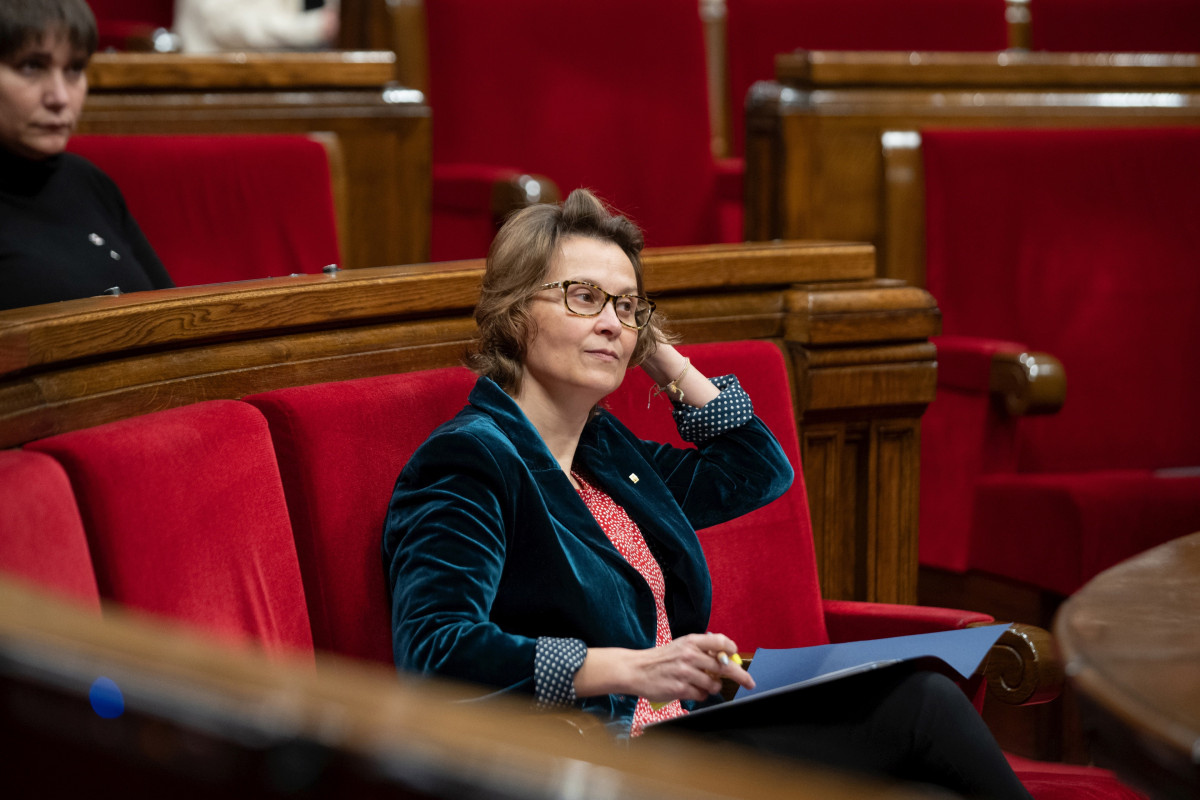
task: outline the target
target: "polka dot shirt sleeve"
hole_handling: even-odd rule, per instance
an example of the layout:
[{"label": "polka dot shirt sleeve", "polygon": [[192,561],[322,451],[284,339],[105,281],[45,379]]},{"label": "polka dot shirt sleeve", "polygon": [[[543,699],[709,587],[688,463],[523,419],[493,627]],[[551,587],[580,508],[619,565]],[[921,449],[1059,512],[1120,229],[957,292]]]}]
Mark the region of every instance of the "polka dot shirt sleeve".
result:
[{"label": "polka dot shirt sleeve", "polygon": [[688,442],[697,443],[705,441],[749,422],[754,416],[752,401],[733,374],[712,378],[711,382],[721,391],[718,396],[700,408],[683,403],[674,403],[673,415],[681,438]]},{"label": "polka dot shirt sleeve", "polygon": [[542,710],[568,708],[573,707],[576,701],[574,686],[574,677],[586,658],[587,648],[582,640],[569,638],[539,637],[536,642],[534,670],[535,674],[535,709]]}]

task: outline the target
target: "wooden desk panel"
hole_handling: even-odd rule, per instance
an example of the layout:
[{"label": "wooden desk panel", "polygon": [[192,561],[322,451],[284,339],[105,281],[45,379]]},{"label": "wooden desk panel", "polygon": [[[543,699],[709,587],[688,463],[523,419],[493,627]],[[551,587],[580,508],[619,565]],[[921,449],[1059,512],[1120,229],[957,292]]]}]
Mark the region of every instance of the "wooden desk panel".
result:
[{"label": "wooden desk panel", "polygon": [[[234,398],[275,388],[457,364],[474,330],[472,314],[482,273],[481,261],[368,269],[101,297],[0,312],[0,447],[16,446],[44,436],[207,399]],[[935,390],[935,353],[927,338],[937,332],[941,316],[927,292],[876,278],[872,247],[856,244],[792,242],[647,250],[645,255],[646,285],[671,323],[689,342],[767,338],[783,348],[790,363],[824,597],[901,603],[916,601],[919,419]]]},{"label": "wooden desk panel", "polygon": [[[886,130],[919,130],[932,127],[1104,126],[1200,124],[1200,55],[973,53],[847,53],[814,51],[780,55],[776,62],[777,81],[759,84],[750,96],[747,116],[746,233],[748,240],[783,238],[824,238],[874,242],[881,266],[889,263],[881,203],[883,172],[880,138]],[[883,270],[880,275],[920,285],[923,276]]]},{"label": "wooden desk panel", "polygon": [[1196,619],[1200,605],[1200,532],[1158,546],[1098,575],[1062,605],[1053,628],[1064,654],[1069,679],[1080,690],[1084,724],[1091,733],[1096,761],[1110,767],[1154,798],[1194,798],[1200,795],[1200,625]]},{"label": "wooden desk panel", "polygon": [[407,90],[393,83],[394,55],[389,52],[340,52],[336,53],[234,53],[206,56],[139,54],[96,54],[89,68],[90,95],[80,125],[80,132],[104,134],[262,133],[332,131],[339,135],[346,174],[348,227],[339,232],[347,268],[424,262],[429,258],[431,114],[420,93]]}]

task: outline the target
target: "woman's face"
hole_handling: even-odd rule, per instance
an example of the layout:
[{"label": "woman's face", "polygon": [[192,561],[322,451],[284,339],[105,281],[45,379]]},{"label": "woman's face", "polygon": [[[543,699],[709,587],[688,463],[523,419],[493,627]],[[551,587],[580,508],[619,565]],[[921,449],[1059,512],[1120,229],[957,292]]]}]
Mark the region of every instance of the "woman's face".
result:
[{"label": "woman's face", "polygon": [[[537,328],[528,344],[518,400],[539,396],[550,402],[575,402],[589,408],[620,386],[637,341],[637,331],[620,323],[611,302],[606,303],[598,317],[582,317],[570,314],[564,306],[562,289],[555,288],[537,291],[528,310]],[[637,294],[636,275],[631,262],[622,249],[613,243],[585,237],[568,237],[561,242],[559,251],[552,259],[545,283],[574,280],[595,284],[613,295]]]},{"label": "woman's face", "polygon": [[38,160],[62,153],[78,121],[87,93],[86,67],[88,59],[86,53],[74,50],[66,36],[47,32],[39,40],[29,43],[8,59],[0,60],[0,145],[22,157]]}]

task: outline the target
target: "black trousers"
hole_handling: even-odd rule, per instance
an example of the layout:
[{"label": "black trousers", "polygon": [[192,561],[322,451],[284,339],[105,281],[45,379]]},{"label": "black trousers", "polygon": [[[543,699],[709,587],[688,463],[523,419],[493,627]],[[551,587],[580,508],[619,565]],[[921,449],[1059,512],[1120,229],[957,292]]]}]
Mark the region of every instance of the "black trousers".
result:
[{"label": "black trousers", "polygon": [[732,706],[715,714],[677,720],[662,727],[684,729],[712,738],[747,746],[761,752],[858,773],[909,780],[943,787],[969,798],[1030,800],[1030,796],[1015,776],[986,725],[962,689],[942,674],[898,665],[741,706]]}]

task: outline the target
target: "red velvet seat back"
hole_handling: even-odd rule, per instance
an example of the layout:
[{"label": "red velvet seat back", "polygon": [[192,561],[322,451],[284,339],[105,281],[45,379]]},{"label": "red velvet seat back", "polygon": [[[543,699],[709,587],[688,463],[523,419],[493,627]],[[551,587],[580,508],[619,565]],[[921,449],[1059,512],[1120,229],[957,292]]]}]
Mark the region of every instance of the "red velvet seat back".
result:
[{"label": "red velvet seat back", "polygon": [[99,611],[99,596],[85,533],[69,480],[59,463],[44,454],[28,451],[0,450],[0,571],[30,582],[39,587],[56,593]]},{"label": "red velvet seat back", "polygon": [[927,286],[942,308],[944,333],[1012,340],[1055,355],[1063,362],[1068,380],[1067,403],[1058,415],[1022,420],[1016,468],[1023,472],[1075,471],[1108,468],[1162,468],[1200,465],[1200,367],[1193,350],[1200,339],[1200,198],[1195,181],[1200,172],[1200,128],[1088,130],[927,131],[923,135],[927,205]]},{"label": "red velvet seat back", "polygon": [[133,36],[146,36],[156,28],[170,28],[174,19],[175,0],[87,0],[96,18],[100,51],[109,48],[124,49],[128,39]]},{"label": "red velvet seat back", "polygon": [[568,3],[538,0],[427,0],[434,164],[490,164],[546,175],[557,183],[564,197],[575,188],[588,187],[643,226],[649,244],[674,245],[717,241],[718,222],[716,168],[711,152],[703,32],[696,0],[574,0]]},{"label": "red velvet seat back", "polygon": [[315,646],[345,655],[393,664],[390,604],[380,553],[380,539],[390,495],[397,477],[408,458],[439,424],[446,421],[464,406],[476,377],[464,368],[453,368],[283,389],[246,397],[246,401],[260,408],[268,420],[283,479],[304,580]]},{"label": "red velvet seat back", "polygon": [[1031,19],[1030,26],[1031,47],[1036,50],[1071,52],[1200,52],[1200,4],[1193,0],[1030,0]]},{"label": "red velvet seat back", "polygon": [[[827,643],[807,497],[801,469],[798,440],[788,374],[782,354],[775,345],[760,340],[685,346],[682,350],[699,370],[710,377],[734,373],[751,397],[755,411],[777,437],[796,472],[795,482],[784,496],[754,513],[699,532],[715,587],[710,629],[730,635],[742,650],[801,646]],[[631,370],[621,388],[607,399],[606,405],[640,437],[681,445],[664,398],[656,398],[648,410],[646,402],[652,382],[642,370]]]},{"label": "red velvet seat back", "polygon": [[753,82],[775,79],[774,56],[801,48],[812,50],[873,50],[982,51],[1003,50],[1009,45],[1004,0],[727,0],[727,44],[733,152],[742,153],[744,140],[744,99]]},{"label": "red velvet seat back", "polygon": [[299,569],[267,423],[257,410],[245,403],[220,399],[114,422],[33,442],[26,447],[53,456],[66,468],[81,510],[102,597],[188,623],[229,640],[256,640],[268,652],[311,653],[312,644]]},{"label": "red velvet seat back", "polygon": [[128,207],[177,285],[192,285],[318,272],[326,265],[339,263],[337,232],[328,157],[324,145],[303,135],[153,136],[88,136],[73,137],[68,147],[103,169],[121,189]]}]

